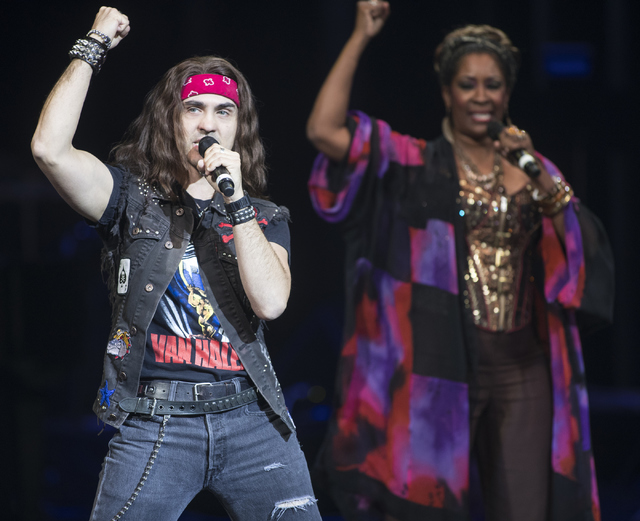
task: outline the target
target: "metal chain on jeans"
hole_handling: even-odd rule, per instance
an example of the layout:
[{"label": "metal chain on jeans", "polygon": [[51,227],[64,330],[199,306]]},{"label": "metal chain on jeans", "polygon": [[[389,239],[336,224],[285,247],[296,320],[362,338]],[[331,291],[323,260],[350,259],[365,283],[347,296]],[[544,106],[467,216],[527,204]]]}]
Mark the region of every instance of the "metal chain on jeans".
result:
[{"label": "metal chain on jeans", "polygon": [[148,477],[150,471],[154,464],[160,447],[163,441],[165,434],[165,429],[170,415],[164,415],[163,419],[155,445],[142,475],[134,491],[131,496],[120,511],[110,520],[113,521],[118,521],[126,512],[137,498]]}]

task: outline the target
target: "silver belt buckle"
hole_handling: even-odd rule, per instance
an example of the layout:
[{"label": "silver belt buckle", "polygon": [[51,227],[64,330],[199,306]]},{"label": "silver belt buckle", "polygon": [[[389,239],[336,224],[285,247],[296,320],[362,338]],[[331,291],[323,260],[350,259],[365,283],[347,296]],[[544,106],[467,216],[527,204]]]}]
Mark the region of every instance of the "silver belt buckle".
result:
[{"label": "silver belt buckle", "polygon": [[194,401],[199,401],[199,400],[198,396],[202,393],[199,390],[199,386],[208,386],[212,385],[208,382],[200,382],[202,383],[198,383],[194,384],[193,390],[194,396]]},{"label": "silver belt buckle", "polygon": [[[150,417],[154,416],[156,412],[157,401],[156,397],[155,399],[154,397],[149,405],[149,398],[141,398],[140,397],[139,402],[140,404],[140,400],[147,400],[147,409],[140,411],[138,414],[145,417]],[[137,407],[136,406],[136,412],[138,412]]]}]

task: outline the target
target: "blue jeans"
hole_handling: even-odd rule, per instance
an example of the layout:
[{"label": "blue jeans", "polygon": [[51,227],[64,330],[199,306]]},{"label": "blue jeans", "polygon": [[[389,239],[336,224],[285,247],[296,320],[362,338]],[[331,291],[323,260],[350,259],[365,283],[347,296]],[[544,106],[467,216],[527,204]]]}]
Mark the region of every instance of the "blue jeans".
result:
[{"label": "blue jeans", "polygon": [[[207,490],[214,494],[233,520],[321,520],[313,493],[305,458],[294,433],[286,437],[284,425],[267,404],[260,400],[226,412],[193,416],[172,416],[166,422],[164,438],[144,484],[122,518],[138,521],[176,521],[190,502],[200,491]],[[131,415],[109,443],[109,450],[104,460],[90,521],[109,521],[123,508],[140,482],[159,435],[163,416],[144,417]]]}]

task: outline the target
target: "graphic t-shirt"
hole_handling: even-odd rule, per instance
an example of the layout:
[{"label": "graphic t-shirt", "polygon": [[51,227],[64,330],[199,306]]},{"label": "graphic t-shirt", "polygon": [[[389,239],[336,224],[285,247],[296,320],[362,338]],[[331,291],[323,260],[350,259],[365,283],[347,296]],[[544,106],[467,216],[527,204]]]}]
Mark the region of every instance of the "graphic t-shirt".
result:
[{"label": "graphic t-shirt", "polygon": [[[214,308],[204,288],[194,246],[189,244],[174,276],[160,302],[148,331],[144,362],[140,379],[166,379],[197,382],[226,380],[246,373],[221,324]],[[289,250],[289,230],[286,222],[272,222],[263,230],[268,241],[277,243]]]}]

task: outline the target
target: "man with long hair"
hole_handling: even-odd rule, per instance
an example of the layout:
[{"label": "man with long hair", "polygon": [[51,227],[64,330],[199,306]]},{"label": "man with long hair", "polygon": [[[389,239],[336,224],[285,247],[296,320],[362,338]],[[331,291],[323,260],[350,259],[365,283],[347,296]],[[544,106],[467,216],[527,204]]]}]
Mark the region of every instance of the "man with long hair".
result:
[{"label": "man with long hair", "polygon": [[117,428],[103,464],[91,519],[175,520],[200,490],[212,491],[233,519],[280,519],[283,515],[320,520],[304,459],[264,342],[263,322],[277,318],[285,309],[290,291],[288,211],[267,200],[264,155],[252,93],[243,75],[227,61],[213,56],[187,59],[169,70],[147,97],[141,114],[131,125],[123,141],[113,148],[108,164],[71,145],[92,76],[102,68],[107,51],[116,47],[129,32],[129,19],[116,9],[101,7],[90,32],[70,50],[71,63],[47,98],[31,145],[37,163],[67,203],[95,226],[104,243],[103,266],[107,273],[113,308],[112,325],[104,360],[104,370],[93,409],[102,421]]}]

